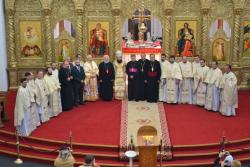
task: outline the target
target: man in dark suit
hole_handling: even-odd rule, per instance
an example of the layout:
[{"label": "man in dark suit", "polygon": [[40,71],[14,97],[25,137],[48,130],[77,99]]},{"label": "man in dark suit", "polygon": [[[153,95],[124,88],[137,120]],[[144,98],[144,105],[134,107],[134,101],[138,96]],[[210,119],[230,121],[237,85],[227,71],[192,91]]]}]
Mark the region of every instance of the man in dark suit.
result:
[{"label": "man in dark suit", "polygon": [[72,69],[73,82],[74,94],[74,102],[75,106],[78,106],[80,104],[84,104],[83,93],[83,85],[85,77],[85,73],[83,68],[84,67],[80,66],[80,61],[78,60],[76,60],[75,65]]}]

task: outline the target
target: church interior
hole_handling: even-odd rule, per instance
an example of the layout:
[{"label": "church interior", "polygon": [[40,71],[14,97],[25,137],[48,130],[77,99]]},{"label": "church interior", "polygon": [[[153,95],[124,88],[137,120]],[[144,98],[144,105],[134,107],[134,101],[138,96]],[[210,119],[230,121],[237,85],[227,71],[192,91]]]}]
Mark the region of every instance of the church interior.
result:
[{"label": "church interior", "polygon": [[[75,162],[67,167],[97,167],[208,167],[221,166],[228,162],[227,158],[233,158],[232,164],[228,165],[234,167],[242,166],[246,167],[250,166],[250,112],[249,108],[250,88],[250,0],[1,0],[0,5],[0,105],[0,166],[7,167],[11,165],[5,165],[5,159],[11,158],[12,165],[24,165],[29,162],[35,163],[29,166],[39,167],[39,165],[60,167],[55,160],[63,156],[63,148],[70,150],[70,156]],[[35,96],[30,108],[35,104],[40,119],[35,128],[25,135],[18,125],[23,126],[27,114],[24,108],[26,104],[25,95],[20,93],[20,88],[29,76],[36,78],[48,74],[50,69],[54,70],[53,63],[59,72],[56,79],[49,81],[44,80],[44,89],[39,84],[34,90]],[[208,77],[201,78],[198,72],[194,72],[193,64],[197,57],[199,62],[203,62],[208,70],[216,66],[221,72],[215,74],[211,72],[210,77],[214,78],[220,75],[220,83],[210,83]],[[74,80],[75,75],[63,71],[68,62],[69,68],[86,71],[80,80],[82,88],[77,88],[72,81],[72,92],[67,92],[62,78],[67,75],[66,80]],[[52,98],[59,100],[60,112],[48,117],[42,115],[43,109],[40,97],[47,98],[46,105],[53,110]],[[157,85],[144,88],[148,99],[129,98],[145,84]],[[191,86],[193,95],[196,89],[197,103],[193,103],[193,98],[185,103],[181,103],[181,93],[187,92],[186,98],[190,98],[188,92]],[[205,106],[208,98],[218,100],[218,110],[212,111]],[[149,78],[159,76],[158,80],[142,79],[141,83],[133,81],[138,70]],[[73,92],[73,100],[78,98],[80,103],[64,111],[65,106],[69,103],[67,96]],[[228,104],[224,110],[223,105],[228,99],[238,104],[230,104],[234,113],[230,115],[224,114],[221,110],[229,111]],[[52,87],[46,86],[53,82],[59,83],[55,89],[58,94],[42,94],[45,89],[49,91]],[[109,99],[97,95],[93,98],[88,92],[107,92],[109,88],[112,95],[108,94]],[[192,71],[182,72],[181,61],[189,62]],[[139,66],[139,61],[143,54],[149,61],[148,66]],[[87,62],[94,62],[98,72],[93,76],[94,70],[87,71],[94,66],[84,67]],[[172,72],[164,72],[164,61],[172,63],[172,59],[177,66],[165,67]],[[118,91],[123,86],[125,94],[123,98],[115,98]],[[111,77],[112,85],[106,84],[105,75]],[[87,163],[89,157],[95,158],[89,166]],[[184,82],[185,74],[192,85]],[[122,62],[121,71],[117,70],[120,68],[118,59]],[[96,89],[92,91],[92,84],[97,84]],[[198,103],[204,97],[204,104],[200,105]],[[173,95],[178,88],[180,95]],[[188,86],[185,89],[181,87],[184,83]],[[170,80],[174,80],[174,86],[170,84]],[[138,61],[138,68],[133,63]],[[111,69],[107,63],[113,64]],[[119,73],[123,76],[118,80]],[[200,77],[196,82],[196,75]],[[157,88],[157,94],[153,89]],[[168,101],[173,96],[172,100]]]}]

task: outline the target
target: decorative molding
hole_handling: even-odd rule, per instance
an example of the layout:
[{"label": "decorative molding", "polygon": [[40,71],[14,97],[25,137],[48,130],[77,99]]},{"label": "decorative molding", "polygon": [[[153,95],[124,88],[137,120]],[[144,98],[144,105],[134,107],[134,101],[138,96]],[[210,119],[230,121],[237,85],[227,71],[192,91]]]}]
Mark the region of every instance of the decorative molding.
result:
[{"label": "decorative molding", "polygon": [[15,24],[14,20],[15,10],[11,9],[7,9],[6,11],[7,17],[7,32],[8,32],[7,36],[8,40],[7,39],[8,43],[8,50],[7,48],[8,56],[8,61],[9,67],[15,68],[17,65],[17,63],[15,51],[16,47],[15,40],[15,27],[14,23]]},{"label": "decorative molding", "polygon": [[164,40],[163,43],[163,48],[165,52],[165,53],[168,57],[170,54],[170,50],[171,42],[170,44],[171,40],[170,41],[171,33],[170,35],[171,31],[171,25],[172,17],[171,15],[173,11],[172,9],[165,9],[165,13],[164,26],[163,38],[167,40]]},{"label": "decorative molding", "polygon": [[[53,37],[53,30],[55,25],[61,20],[67,20],[71,22],[76,32],[74,43],[73,53],[79,53],[85,57],[88,53],[88,21],[108,21],[110,24],[109,49],[110,56],[112,57],[115,51],[121,48],[121,37],[124,21],[131,17],[134,12],[142,5],[151,12],[152,16],[160,20],[163,31],[163,50],[168,55],[174,53],[175,41],[175,20],[197,20],[197,39],[196,52],[205,57],[208,61],[212,60],[210,52],[210,42],[208,38],[208,32],[210,27],[216,19],[220,18],[227,21],[232,31],[232,36],[228,42],[230,63],[233,63],[234,69],[243,68],[241,70],[237,70],[237,75],[242,77],[242,81],[245,81],[245,73],[249,73],[245,68],[250,68],[250,57],[242,57],[243,39],[243,20],[250,20],[250,0],[157,0],[5,0],[6,27],[7,31],[8,66],[12,71],[9,75],[11,88],[18,85],[17,79],[13,80],[14,72],[18,73],[20,69],[27,68],[41,68],[55,61],[56,49],[56,41]],[[20,54],[20,45],[19,22],[22,20],[40,20],[42,24],[42,47],[43,57],[37,58],[23,58]],[[227,62],[220,62],[222,64]]]},{"label": "decorative molding", "polygon": [[42,12],[44,16],[45,20],[44,18],[45,28],[45,40],[46,42],[45,47],[46,51],[45,49],[46,57],[46,65],[48,66],[52,63],[53,59],[53,57],[54,57],[52,53],[53,53],[52,50],[52,38],[51,21],[50,23],[51,16],[50,18],[51,10],[49,9],[44,9]]},{"label": "decorative molding", "polygon": [[202,34],[201,35],[202,39],[201,44],[202,50],[201,55],[202,53],[202,57],[206,58],[208,61],[209,57],[208,52],[209,54],[208,45],[208,19],[209,9],[207,8],[203,8],[201,9],[202,17],[202,21],[201,30]]},{"label": "decorative molding", "polygon": [[77,50],[77,54],[78,52],[81,56],[83,53],[83,17],[84,11],[82,9],[78,9],[76,10],[77,16],[76,30],[76,34]]},{"label": "decorative molding", "polygon": [[232,62],[233,66],[239,66],[239,62],[237,61],[239,61],[240,45],[240,38],[241,34],[240,36],[241,30],[240,32],[241,25],[240,25],[242,9],[241,9],[237,8],[239,9],[234,9],[234,14],[235,12],[234,19],[234,33],[233,38],[234,36],[233,41],[233,49]]}]

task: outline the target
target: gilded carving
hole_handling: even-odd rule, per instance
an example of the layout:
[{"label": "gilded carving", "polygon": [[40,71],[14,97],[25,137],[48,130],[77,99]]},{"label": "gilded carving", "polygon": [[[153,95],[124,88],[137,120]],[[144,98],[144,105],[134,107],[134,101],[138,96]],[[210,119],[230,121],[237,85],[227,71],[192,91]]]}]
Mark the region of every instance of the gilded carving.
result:
[{"label": "gilded carving", "polygon": [[240,21],[242,10],[243,9],[234,9],[235,16],[234,21],[234,36],[233,51],[233,58],[232,62],[234,66],[238,66],[239,65],[238,63],[239,55],[240,51],[239,53],[240,46],[239,43],[240,45],[240,33],[241,33],[240,29],[241,25],[240,26]]},{"label": "gilded carving", "polygon": [[52,43],[52,39],[51,30],[50,18],[51,10],[49,9],[44,9],[43,12],[45,20],[45,31],[46,33],[45,32],[46,47],[45,45],[46,51],[46,64],[47,66],[50,65],[53,60],[52,47],[51,48]]},{"label": "gilded carving", "polygon": [[121,13],[119,9],[113,9],[112,12],[112,14],[114,18],[114,27],[113,25],[114,32],[113,30],[114,34],[114,42],[115,40],[114,45],[115,46],[114,49],[117,50],[121,50],[121,31],[120,27],[121,23],[120,14]]},{"label": "gilded carving", "polygon": [[202,31],[201,29],[202,35],[201,34],[202,38],[202,53],[201,51],[202,56],[206,58],[207,60],[208,58],[208,34],[207,36],[208,32],[208,18],[209,10],[208,8],[204,8],[201,10],[202,16],[202,25],[201,27]]},{"label": "gilded carving", "polygon": [[83,53],[83,30],[82,32],[83,28],[82,29],[83,25],[83,12],[84,14],[83,10],[79,9],[76,10],[77,15],[77,19],[76,30],[77,35],[76,39],[77,43],[77,53],[78,53],[82,55]]},{"label": "gilded carving", "polygon": [[8,37],[7,35],[8,39],[8,51],[9,63],[10,67],[14,68],[17,65],[15,53],[16,46],[15,45],[15,35],[14,24],[14,20],[15,10],[11,9],[8,9],[6,13],[7,13],[7,25]]},{"label": "gilded carving", "polygon": [[163,35],[164,39],[167,39],[163,41],[163,46],[165,53],[165,54],[170,55],[170,47],[171,45],[170,43],[171,39],[170,41],[171,33],[170,35],[171,31],[171,23],[172,15],[171,17],[172,11],[172,9],[165,9],[165,13],[164,26],[164,31]]},{"label": "gilded carving", "polygon": [[[241,76],[242,85],[246,85],[246,79],[250,77],[250,58],[246,57],[242,57],[243,39],[243,29],[242,25],[245,20],[250,20],[250,0],[5,0],[6,25],[7,29],[8,59],[8,66],[11,70],[9,75],[10,81],[10,87],[14,87],[18,84],[17,79],[20,71],[24,72],[26,67],[37,68],[41,68],[56,60],[58,46],[52,35],[55,24],[62,20],[67,20],[71,22],[75,30],[76,34],[74,40],[74,46],[71,52],[81,54],[85,57],[88,53],[88,23],[92,21],[109,22],[110,26],[109,45],[109,53],[113,57],[115,50],[121,49],[121,45],[122,27],[126,19],[130,18],[139,7],[143,6],[150,11],[152,16],[160,20],[163,31],[163,50],[168,55],[174,53],[176,43],[173,42],[175,38],[175,22],[179,20],[192,20],[197,21],[197,37],[196,53],[201,55],[211,62],[212,58],[208,31],[216,19],[222,19],[227,21],[232,30],[231,34],[232,36],[228,42],[229,62],[233,64],[236,70],[237,76]],[[22,58],[20,54],[20,45],[19,22],[22,20],[40,20],[42,23],[42,31],[43,35],[42,44],[42,49],[43,57],[38,59]],[[220,62],[221,66],[227,62]]]}]

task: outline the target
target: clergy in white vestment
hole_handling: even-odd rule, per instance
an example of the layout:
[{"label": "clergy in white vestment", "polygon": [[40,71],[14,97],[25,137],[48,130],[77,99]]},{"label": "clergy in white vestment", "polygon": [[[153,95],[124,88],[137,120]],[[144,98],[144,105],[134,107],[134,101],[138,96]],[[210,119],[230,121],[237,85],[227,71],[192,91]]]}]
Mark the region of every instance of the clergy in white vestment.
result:
[{"label": "clergy in white vestment", "polygon": [[122,52],[118,50],[115,54],[116,54],[116,59],[113,64],[114,64],[115,74],[114,89],[114,93],[115,99],[122,100],[126,98],[126,64],[122,59]]},{"label": "clergy in white vestment", "polygon": [[53,117],[59,115],[62,111],[61,99],[60,90],[61,87],[60,86],[59,80],[56,79],[52,74],[52,68],[50,67],[48,67],[46,71],[46,73],[44,77],[45,86],[48,94],[49,108],[50,116]]},{"label": "clergy in white vestment", "polygon": [[192,98],[193,93],[192,88],[193,90],[193,77],[192,64],[188,61],[186,56],[183,56],[182,59],[183,60],[179,63],[182,75],[182,81],[180,83],[179,103],[184,103],[192,104],[193,96]]},{"label": "clergy in white vestment", "polygon": [[167,54],[162,54],[161,57],[160,65],[161,67],[161,81],[159,85],[159,101],[167,102],[167,78],[166,80],[167,76],[167,67],[169,64],[169,63],[166,58],[167,58],[166,55]]},{"label": "clergy in white vestment", "polygon": [[59,76],[58,78],[59,72],[57,68],[57,64],[56,63],[52,63],[51,66],[52,70],[52,74],[59,82]]},{"label": "clergy in white vestment", "polygon": [[17,133],[21,136],[29,136],[30,134],[34,129],[34,125],[31,119],[32,117],[30,110],[31,103],[30,102],[29,93],[27,88],[27,84],[28,82],[26,78],[22,78],[21,80],[21,84],[18,89],[17,93],[15,106],[14,113],[14,126],[16,127]]},{"label": "clergy in white vestment", "polygon": [[229,116],[235,116],[236,114],[236,110],[238,107],[238,94],[237,83],[237,79],[235,75],[231,70],[231,65],[227,64],[225,67],[225,72],[220,83],[221,93],[221,99],[220,112],[222,115]]},{"label": "clergy in white vestment", "polygon": [[[197,73],[197,68],[200,67],[200,60],[199,56],[195,55],[197,56],[194,56],[194,61],[192,63],[192,67],[193,75],[194,77]],[[196,104],[197,98],[196,97],[196,93],[198,92],[194,91],[195,90],[197,89],[194,87],[198,85],[197,81],[199,81],[194,78],[193,83],[193,100],[193,104]]]},{"label": "clergy in white vestment", "polygon": [[87,62],[84,63],[84,69],[86,77],[85,80],[85,87],[86,91],[85,98],[87,101],[96,101],[98,98],[98,92],[97,77],[99,73],[99,70],[97,65],[93,60],[92,55],[88,55],[87,58]]},{"label": "clergy in white vestment", "polygon": [[220,94],[219,85],[222,78],[222,72],[218,67],[218,63],[217,61],[213,61],[211,65],[213,66],[209,69],[209,70],[205,80],[205,83],[207,83],[207,90],[205,103],[205,107],[207,110],[218,111],[219,111],[220,103]]},{"label": "clergy in white vestment", "polygon": [[167,103],[176,103],[178,102],[179,88],[180,81],[182,80],[182,76],[179,64],[175,62],[175,58],[174,56],[170,56],[169,61],[170,62],[167,66],[166,75],[167,82],[166,80],[167,89],[167,93],[166,95],[167,99]]},{"label": "clergy in white vestment", "polygon": [[39,113],[40,121],[43,123],[49,120],[51,115],[49,111],[48,104],[48,92],[45,84],[44,75],[43,71],[39,70],[41,71],[38,71],[36,81],[35,79],[36,97],[36,101],[38,113]]},{"label": "clergy in white vestment", "polygon": [[40,126],[40,122],[39,113],[36,106],[36,98],[35,94],[36,94],[35,82],[33,78],[33,73],[29,72],[27,72],[26,71],[25,76],[28,82],[27,84],[27,88],[29,93],[29,100],[31,104],[30,108],[31,116],[32,116],[33,130],[36,129],[37,126]]},{"label": "clergy in white vestment", "polygon": [[206,66],[205,61],[206,60],[202,59],[200,61],[200,67],[198,67],[196,72],[194,76],[194,81],[195,79],[194,86],[195,84],[194,88],[194,92],[195,92],[197,97],[196,102],[196,104],[200,106],[204,106],[205,104],[206,92],[207,88],[207,84],[205,82],[206,77],[209,69],[210,68]]}]

